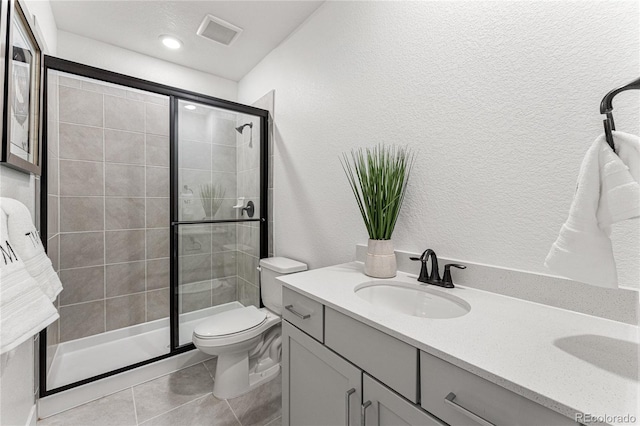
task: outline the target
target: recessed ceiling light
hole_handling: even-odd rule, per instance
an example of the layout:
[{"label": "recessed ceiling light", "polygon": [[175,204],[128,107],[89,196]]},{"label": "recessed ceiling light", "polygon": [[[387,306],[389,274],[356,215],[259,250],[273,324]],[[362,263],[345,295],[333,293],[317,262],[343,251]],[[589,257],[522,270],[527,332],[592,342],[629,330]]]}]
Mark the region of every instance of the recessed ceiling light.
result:
[{"label": "recessed ceiling light", "polygon": [[187,104],[189,105],[185,105],[184,108],[188,110],[195,110],[196,108],[196,106],[195,105]]},{"label": "recessed ceiling light", "polygon": [[172,49],[178,49],[182,46],[182,42],[173,36],[163,35],[159,37],[162,42],[167,48]]}]

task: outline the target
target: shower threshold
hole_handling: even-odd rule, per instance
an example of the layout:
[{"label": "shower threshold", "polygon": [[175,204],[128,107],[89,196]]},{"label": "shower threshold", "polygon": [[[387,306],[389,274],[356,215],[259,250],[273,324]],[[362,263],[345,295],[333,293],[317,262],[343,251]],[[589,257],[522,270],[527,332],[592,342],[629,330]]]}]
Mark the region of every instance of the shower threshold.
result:
[{"label": "shower threshold", "polygon": [[[169,353],[170,329],[169,318],[165,318],[61,343],[57,347],[47,378],[47,389],[53,389],[89,378]],[[180,315],[180,326],[179,331],[180,345],[190,343],[195,326],[204,319],[214,314],[244,306],[237,301],[220,305]]]}]

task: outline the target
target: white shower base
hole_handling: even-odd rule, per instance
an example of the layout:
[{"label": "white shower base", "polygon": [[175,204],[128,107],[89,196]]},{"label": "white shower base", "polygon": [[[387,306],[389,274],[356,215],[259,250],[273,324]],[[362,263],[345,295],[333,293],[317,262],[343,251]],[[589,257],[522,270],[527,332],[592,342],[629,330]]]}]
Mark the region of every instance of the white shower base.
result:
[{"label": "white shower base", "polygon": [[[47,389],[53,389],[166,354],[169,352],[170,333],[169,324],[169,319],[165,318],[96,335],[62,343],[58,345],[57,349],[47,376]],[[180,324],[179,333],[181,345],[191,342],[193,330],[200,321],[214,314],[243,306],[238,301],[180,315]]]}]

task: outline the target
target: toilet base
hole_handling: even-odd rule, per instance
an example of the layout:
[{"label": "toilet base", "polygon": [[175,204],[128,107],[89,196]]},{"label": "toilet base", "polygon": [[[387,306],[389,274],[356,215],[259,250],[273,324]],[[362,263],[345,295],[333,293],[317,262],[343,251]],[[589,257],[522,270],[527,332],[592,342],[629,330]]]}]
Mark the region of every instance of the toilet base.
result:
[{"label": "toilet base", "polygon": [[280,364],[276,364],[266,370],[259,373],[252,373],[249,375],[250,387],[247,391],[251,390],[275,378],[279,373],[281,368]]},{"label": "toilet base", "polygon": [[237,397],[250,391],[276,377],[280,370],[280,363],[276,364],[263,371],[248,374],[249,361],[248,352],[232,354],[225,354],[218,357],[214,381],[213,394],[217,399],[228,399]]}]

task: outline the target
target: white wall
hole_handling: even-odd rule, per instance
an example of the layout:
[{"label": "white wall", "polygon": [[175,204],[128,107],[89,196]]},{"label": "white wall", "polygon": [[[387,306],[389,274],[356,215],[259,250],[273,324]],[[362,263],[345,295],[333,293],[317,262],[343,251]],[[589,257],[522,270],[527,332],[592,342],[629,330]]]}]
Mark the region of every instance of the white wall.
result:
[{"label": "white wall", "polygon": [[[0,356],[0,425],[22,425],[35,421],[34,402],[35,381],[34,354],[34,340],[28,340],[19,346],[13,354],[5,353]],[[0,196],[13,198],[21,201],[28,207],[35,221],[35,177],[9,168],[0,164]],[[49,2],[50,1],[27,1],[26,6],[33,22],[35,16],[40,35],[45,45],[45,53],[55,55],[57,44],[57,30]]]},{"label": "white wall", "polygon": [[[32,214],[32,218],[35,218],[35,176],[17,171],[0,164],[0,196],[18,199],[28,207]],[[37,31],[41,37],[45,45],[44,53],[51,55],[56,55],[57,39],[57,30],[49,2],[38,0],[36,1],[26,1],[26,7],[30,15],[29,18],[32,23],[37,21]]]},{"label": "white wall", "polygon": [[237,97],[237,82],[182,66],[125,49],[116,46],[63,31],[58,31],[58,56],[65,59],[143,79],[205,94],[223,99],[235,101]]},{"label": "white wall", "polygon": [[[32,219],[35,219],[35,176],[17,171],[0,164],[0,196],[18,199],[28,207],[32,215]],[[45,54],[56,55],[57,39],[57,30],[51,9],[49,1],[35,0],[37,1],[26,1],[26,7],[30,15],[29,18],[32,23],[37,21],[37,31],[45,45],[44,50]]]},{"label": "white wall", "polygon": [[[308,21],[239,82],[239,102],[250,103],[271,89],[276,89],[275,231],[275,254],[305,260],[313,268],[354,259],[354,243],[367,241],[366,233],[339,161],[339,154],[353,147],[385,143],[409,144],[420,151],[394,238],[396,248],[418,253],[429,246],[444,257],[546,274],[543,261],[568,213],[582,156],[602,129],[599,103],[606,91],[639,77],[638,2],[326,2]],[[640,281],[638,220],[619,226],[613,237],[622,285],[637,286]],[[639,134],[638,96],[625,93],[615,98],[617,129]]]},{"label": "white wall", "polygon": [[13,353],[5,353],[0,356],[0,424],[8,426],[21,426],[26,425],[35,420],[34,409],[34,370],[34,345],[33,340],[28,340],[17,347]]},{"label": "white wall", "polygon": [[46,46],[45,53],[51,55],[55,55],[57,48],[57,28],[49,0],[26,0],[25,4],[31,15],[34,17],[41,36]]}]

